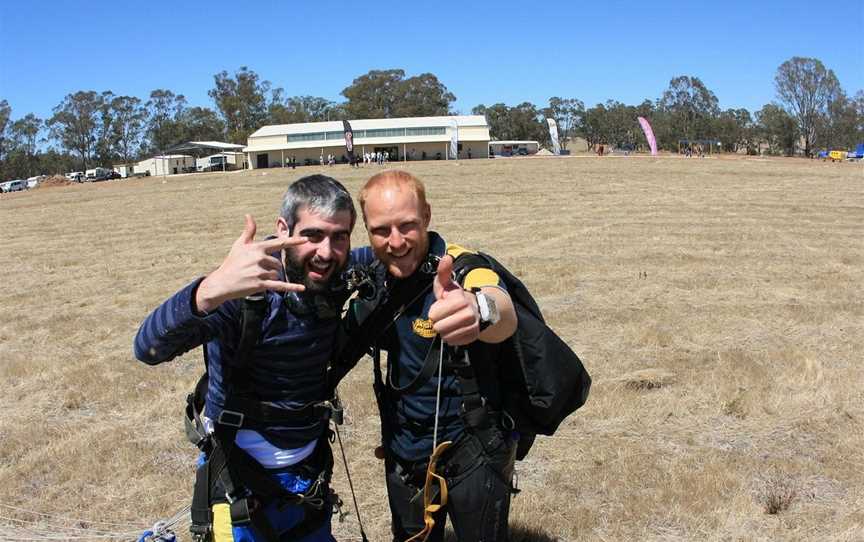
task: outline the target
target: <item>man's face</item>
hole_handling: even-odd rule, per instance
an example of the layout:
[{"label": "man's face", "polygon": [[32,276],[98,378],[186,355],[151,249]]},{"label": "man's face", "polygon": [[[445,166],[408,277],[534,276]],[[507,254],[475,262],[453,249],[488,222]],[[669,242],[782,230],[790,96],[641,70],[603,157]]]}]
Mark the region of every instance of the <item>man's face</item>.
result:
[{"label": "man's face", "polygon": [[[298,219],[291,236],[296,237],[308,237],[308,243],[286,249],[288,278],[293,282],[302,282],[309,292],[320,292],[326,290],[330,281],[339,275],[346,263],[350,249],[351,216],[349,211],[341,211],[329,218],[306,208],[302,208],[298,213]],[[280,216],[277,220],[277,230],[280,236],[288,236],[288,225]]]},{"label": "man's face", "polygon": [[371,189],[365,200],[364,211],[365,221],[371,246],[377,258],[386,265],[390,275],[400,279],[409,277],[419,266],[426,256],[429,243],[427,230],[431,216],[431,211],[428,205],[421,206],[415,194],[409,188],[399,185],[385,185]]}]

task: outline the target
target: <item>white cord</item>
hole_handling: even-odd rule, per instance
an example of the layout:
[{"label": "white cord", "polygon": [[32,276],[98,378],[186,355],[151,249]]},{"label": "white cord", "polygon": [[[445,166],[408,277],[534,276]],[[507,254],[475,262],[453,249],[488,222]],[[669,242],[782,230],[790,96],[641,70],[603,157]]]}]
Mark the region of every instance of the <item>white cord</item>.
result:
[{"label": "white cord", "polygon": [[436,404],[433,434],[433,441],[432,454],[437,447],[437,440],[438,426],[440,407],[440,402],[442,385],[443,375],[443,357],[444,347],[443,338],[440,341],[439,363],[438,370],[438,380],[436,396]]}]

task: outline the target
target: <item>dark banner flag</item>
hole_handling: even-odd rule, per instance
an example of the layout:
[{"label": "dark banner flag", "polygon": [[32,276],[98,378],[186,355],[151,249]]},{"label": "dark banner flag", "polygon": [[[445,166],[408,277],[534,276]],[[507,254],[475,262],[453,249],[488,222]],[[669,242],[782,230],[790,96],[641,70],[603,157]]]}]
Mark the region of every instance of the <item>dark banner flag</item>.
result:
[{"label": "dark banner flag", "polygon": [[354,150],[353,131],[350,124],[347,120],[343,120],[344,133],[345,145],[349,162],[349,164],[353,165],[355,161],[354,156]]}]

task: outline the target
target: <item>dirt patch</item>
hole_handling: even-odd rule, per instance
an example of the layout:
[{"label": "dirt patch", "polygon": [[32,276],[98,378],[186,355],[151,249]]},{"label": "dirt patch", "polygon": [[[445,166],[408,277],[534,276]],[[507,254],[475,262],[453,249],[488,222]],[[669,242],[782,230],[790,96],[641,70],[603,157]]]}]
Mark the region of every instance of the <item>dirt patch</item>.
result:
[{"label": "dirt patch", "polygon": [[61,186],[68,186],[74,184],[73,182],[66,178],[60,175],[56,175],[43,180],[40,182],[37,188],[49,188]]}]

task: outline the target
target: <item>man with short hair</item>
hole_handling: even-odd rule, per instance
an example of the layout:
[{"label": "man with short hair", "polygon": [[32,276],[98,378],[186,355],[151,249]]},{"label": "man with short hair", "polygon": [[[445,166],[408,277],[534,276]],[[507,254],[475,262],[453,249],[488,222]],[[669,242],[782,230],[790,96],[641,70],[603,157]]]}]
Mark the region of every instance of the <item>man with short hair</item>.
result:
[{"label": "man with short hair", "polygon": [[[209,377],[202,423],[206,434],[201,440],[207,457],[196,478],[196,500],[204,490],[204,520],[196,519],[196,502],[193,498],[193,533],[219,541],[272,541],[276,540],[333,541],[329,528],[334,497],[328,487],[333,463],[329,442],[330,391],[326,376],[346,294],[341,286],[341,273],[349,258],[350,236],[357,215],[350,195],[338,181],[320,174],[301,178],[287,188],[276,224],[276,236],[255,242],[256,224],[248,214],[244,230],[218,269],[184,287],[147,317],[135,338],[134,348],[137,359],[154,366],[204,344]],[[245,335],[252,332],[258,338],[251,345]]]},{"label": "man with short hair", "polygon": [[[478,268],[468,271],[461,286],[451,279],[454,259],[467,250],[430,231],[431,212],[421,180],[402,170],[388,170],[370,177],[361,192],[360,203],[371,247],[356,250],[358,263],[373,264],[375,258],[386,268],[385,297],[411,290],[382,335],[377,335],[375,347],[388,351],[387,377],[381,377],[377,367],[376,387],[382,424],[382,441],[394,541],[403,541],[424,529],[423,488],[433,444],[452,441],[438,463],[438,473],[445,477],[449,490],[449,503],[433,516],[436,522],[428,540],[442,541],[446,513],[459,541],[506,541],[516,444],[512,421],[502,409],[496,361],[499,347],[516,331],[517,321],[515,309],[502,281],[492,269]],[[422,376],[430,361],[436,365],[424,382]],[[443,350],[443,377],[437,373],[439,356]],[[471,366],[458,365],[467,351]],[[467,393],[472,386],[477,392],[470,402]]]}]

